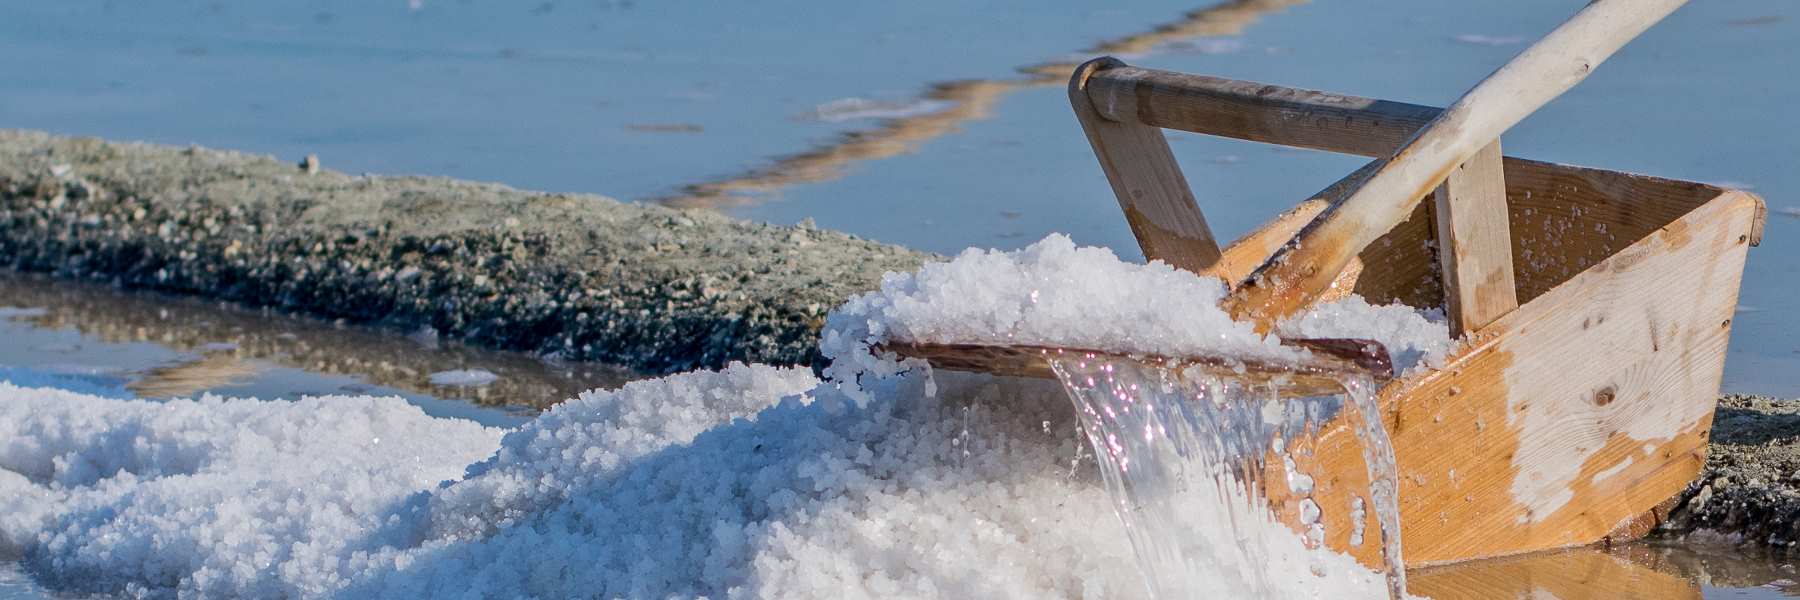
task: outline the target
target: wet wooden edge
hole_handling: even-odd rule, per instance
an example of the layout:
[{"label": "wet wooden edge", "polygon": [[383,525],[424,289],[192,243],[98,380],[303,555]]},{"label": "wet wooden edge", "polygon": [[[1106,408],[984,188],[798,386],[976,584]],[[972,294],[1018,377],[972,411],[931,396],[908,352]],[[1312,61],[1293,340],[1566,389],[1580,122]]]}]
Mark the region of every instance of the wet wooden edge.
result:
[{"label": "wet wooden edge", "polygon": [[890,352],[901,357],[925,360],[935,368],[976,372],[1019,377],[1056,378],[1049,361],[1060,357],[1086,357],[1100,360],[1127,359],[1179,369],[1199,368],[1211,374],[1259,383],[1279,382],[1294,393],[1342,394],[1341,376],[1367,376],[1379,383],[1393,379],[1393,364],[1382,344],[1368,340],[1332,338],[1283,339],[1284,344],[1308,351],[1308,356],[1293,362],[1226,356],[1190,356],[1174,357],[1151,354],[1130,354],[1089,349],[1026,345],[956,344],[892,342],[875,346],[872,350],[878,355]]}]

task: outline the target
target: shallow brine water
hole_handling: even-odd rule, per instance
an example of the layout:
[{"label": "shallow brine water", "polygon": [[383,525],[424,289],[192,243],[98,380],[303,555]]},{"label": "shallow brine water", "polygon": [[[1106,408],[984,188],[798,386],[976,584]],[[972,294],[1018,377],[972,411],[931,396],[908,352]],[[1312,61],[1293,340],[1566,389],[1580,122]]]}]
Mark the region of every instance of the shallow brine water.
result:
[{"label": "shallow brine water", "polygon": [[617,385],[642,376],[625,369],[596,364],[547,362],[531,355],[483,350],[440,339],[430,330],[409,332],[346,325],[222,303],[116,289],[104,284],[62,281],[0,269],[0,368],[0,378],[21,385],[51,386],[111,397],[162,399],[202,395],[290,400],[304,396],[336,394],[401,396],[435,416],[466,418],[494,426],[517,426],[541,409],[586,390]]},{"label": "shallow brine water", "polygon": [[[92,0],[52,3],[0,0],[0,69],[0,126],[272,153],[292,159],[318,152],[327,166],[357,172],[441,174],[546,189],[718,208],[748,218],[791,224],[804,218],[874,239],[943,252],[974,246],[1017,247],[1057,230],[1130,256],[1138,252],[1067,106],[1062,83],[1074,61],[1103,52],[1137,64],[1442,106],[1578,7],[1560,0],[1458,2],[1343,0],[1158,1],[1122,7],[1083,0],[975,5],[943,1],[901,3],[556,1],[519,4],[452,1],[286,3],[189,1],[149,5]],[[1629,46],[1584,83],[1508,133],[1505,148],[1514,155],[1732,185],[1763,194],[1772,208],[1765,243],[1750,254],[1725,381],[1726,391],[1800,395],[1800,250],[1800,171],[1788,168],[1800,155],[1784,115],[1800,81],[1787,75],[1800,58],[1800,16],[1792,2],[1693,2]],[[1218,235],[1232,238],[1356,168],[1362,159],[1176,134],[1174,147]]]}]

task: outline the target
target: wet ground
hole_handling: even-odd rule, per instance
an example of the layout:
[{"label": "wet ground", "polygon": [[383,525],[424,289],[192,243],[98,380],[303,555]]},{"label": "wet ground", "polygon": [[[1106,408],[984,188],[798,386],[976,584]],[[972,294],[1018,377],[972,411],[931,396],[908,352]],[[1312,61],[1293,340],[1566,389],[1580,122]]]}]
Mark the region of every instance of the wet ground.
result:
[{"label": "wet ground", "polygon": [[1556,598],[1562,600],[1628,598],[1646,600],[1701,599],[1769,599],[1794,597],[1800,591],[1794,562],[1719,548],[1635,544],[1609,549],[1584,549],[1542,553],[1409,571],[1409,591],[1439,600],[1509,598]]},{"label": "wet ground", "polygon": [[403,332],[346,325],[217,302],[116,289],[105,284],[63,281],[0,270],[0,340],[0,378],[22,384],[48,385],[108,396],[160,399],[208,394],[275,399],[334,394],[402,396],[434,415],[469,418],[494,426],[516,426],[544,407],[597,387],[614,387],[637,376],[629,370],[590,363],[559,363],[524,354],[490,351],[443,340],[430,330]]}]

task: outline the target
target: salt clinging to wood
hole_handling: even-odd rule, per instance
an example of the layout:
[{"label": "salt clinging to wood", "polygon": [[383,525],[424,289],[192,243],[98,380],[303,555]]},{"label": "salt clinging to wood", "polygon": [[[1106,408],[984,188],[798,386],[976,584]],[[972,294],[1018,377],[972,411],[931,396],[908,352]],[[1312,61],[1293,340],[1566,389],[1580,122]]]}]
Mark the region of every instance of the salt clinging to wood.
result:
[{"label": "salt clinging to wood", "polygon": [[[1205,356],[1284,361],[1298,359],[1303,351],[1281,345],[1279,337],[1258,335],[1249,324],[1232,320],[1217,304],[1228,293],[1222,281],[1185,272],[1159,262],[1140,265],[1123,262],[1107,248],[1079,247],[1058,233],[1017,252],[969,249],[948,262],[927,265],[915,274],[887,274],[878,290],[854,298],[830,316],[821,340],[821,352],[833,361],[826,374],[886,373],[896,367],[868,359],[869,348],[884,341],[1051,346],[1170,357]],[[1403,305],[1375,306],[1353,297],[1323,305],[1278,325],[1278,332],[1297,337],[1351,337],[1371,339],[1386,346],[1401,372],[1418,364],[1437,365],[1452,346],[1442,314],[1421,312]]]}]

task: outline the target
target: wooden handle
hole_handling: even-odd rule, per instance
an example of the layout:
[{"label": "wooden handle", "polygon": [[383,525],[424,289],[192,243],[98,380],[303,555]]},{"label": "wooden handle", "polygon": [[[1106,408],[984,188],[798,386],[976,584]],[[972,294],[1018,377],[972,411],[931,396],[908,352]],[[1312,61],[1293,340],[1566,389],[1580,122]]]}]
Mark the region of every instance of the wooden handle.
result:
[{"label": "wooden handle", "polygon": [[1260,331],[1271,331],[1275,322],[1308,306],[1362,248],[1404,220],[1420,200],[1447,179],[1450,173],[1526,116],[1584,79],[1595,67],[1632,39],[1682,5],[1686,0],[1596,0],[1478,84],[1411,138],[1388,162],[1343,201],[1327,210],[1274,255],[1222,303],[1235,318],[1254,321]]}]

